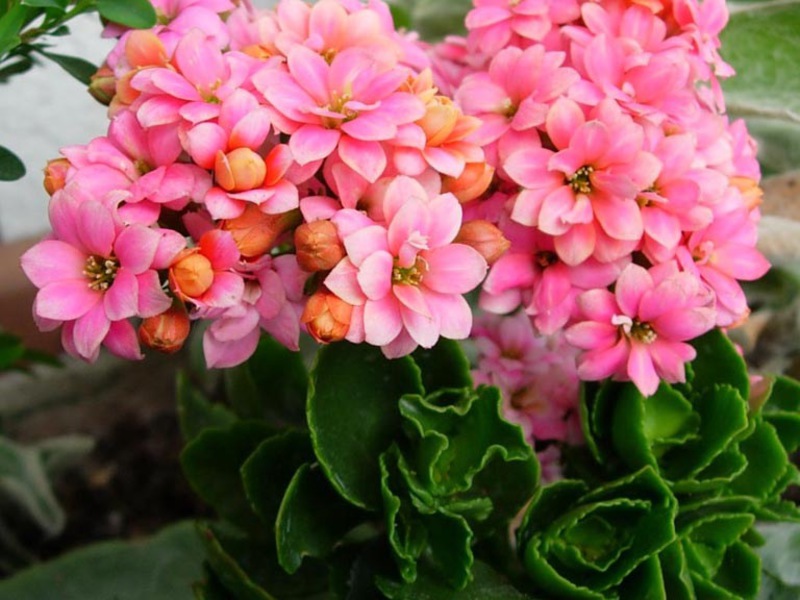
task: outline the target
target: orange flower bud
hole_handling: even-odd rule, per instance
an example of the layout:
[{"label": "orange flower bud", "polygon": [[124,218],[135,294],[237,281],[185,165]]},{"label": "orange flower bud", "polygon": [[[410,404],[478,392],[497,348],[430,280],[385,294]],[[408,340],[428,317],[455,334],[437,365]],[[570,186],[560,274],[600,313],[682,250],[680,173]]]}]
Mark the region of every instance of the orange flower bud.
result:
[{"label": "orange flower bud", "polygon": [[510,241],[505,238],[500,230],[496,226],[489,222],[484,220],[476,220],[464,223],[454,241],[454,242],[464,244],[470,246],[479,252],[484,258],[489,265],[493,264],[508,250],[511,245]]},{"label": "orange flower bud", "polygon": [[426,134],[427,140],[429,146],[437,146],[445,142],[453,131],[461,115],[460,111],[449,98],[442,96],[436,96],[427,105],[427,111],[425,116],[417,122]]},{"label": "orange flower bud", "polygon": [[116,92],[116,80],[113,71],[105,62],[90,78],[90,84],[88,90],[91,96],[104,105],[110,104]]},{"label": "orange flower bud", "polygon": [[169,277],[173,290],[182,297],[197,298],[207,291],[212,285],[214,278],[214,273],[210,260],[200,253],[198,248],[183,250],[173,263],[169,270]]},{"label": "orange flower bud", "polygon": [[453,193],[461,203],[468,202],[478,197],[486,191],[493,180],[494,172],[494,168],[485,163],[468,163],[460,176],[456,178],[445,176],[443,178],[443,191]]},{"label": "orange flower bud", "polygon": [[63,188],[65,184],[66,177],[70,164],[68,160],[64,158],[49,160],[44,170],[45,175],[43,182],[44,187],[48,194],[52,196],[57,191]]},{"label": "orange flower bud", "polygon": [[183,304],[176,302],[170,309],[158,315],[144,319],[138,328],[138,337],[143,345],[163,353],[172,354],[181,349],[190,332],[190,321],[186,309]]},{"label": "orange flower bud", "polygon": [[151,30],[132,30],[129,34],[126,41],[124,50],[127,61],[132,68],[136,69],[141,67],[154,66],[162,66],[167,64],[169,58],[165,48],[159,37]]},{"label": "orange flower bud", "polygon": [[137,70],[133,70],[126,73],[116,81],[116,86],[115,90],[116,94],[114,101],[123,105],[129,105],[137,99],[140,94],[139,90],[134,89],[130,84],[131,80],[139,71]]},{"label": "orange flower bud", "polygon": [[216,181],[225,191],[239,192],[253,189],[262,185],[266,177],[267,171],[263,158],[250,148],[242,147],[225,154],[221,150],[217,153],[214,172]]},{"label": "orange flower bud", "polygon": [[315,292],[309,299],[301,317],[301,322],[306,325],[309,334],[317,341],[324,344],[342,340],[348,332],[352,315],[353,306],[345,302],[327,290]]},{"label": "orange flower bud", "polygon": [[346,254],[335,225],[331,221],[323,220],[302,224],[295,232],[295,239],[296,255],[299,266],[305,271],[312,272],[331,270]]},{"label": "orange flower bud", "polygon": [[264,214],[256,204],[248,204],[243,214],[236,218],[223,221],[220,228],[230,232],[233,237],[242,256],[246,258],[256,258],[267,254],[273,247],[280,236],[298,223],[301,218],[300,213],[296,210],[278,214]]}]

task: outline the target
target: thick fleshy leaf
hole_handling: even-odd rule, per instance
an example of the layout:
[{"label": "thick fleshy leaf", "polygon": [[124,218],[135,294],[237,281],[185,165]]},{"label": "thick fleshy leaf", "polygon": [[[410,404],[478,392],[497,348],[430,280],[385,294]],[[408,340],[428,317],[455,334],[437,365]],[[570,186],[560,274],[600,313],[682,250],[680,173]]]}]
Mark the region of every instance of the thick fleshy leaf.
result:
[{"label": "thick fleshy leaf", "polygon": [[779,494],[782,490],[775,490],[786,469],[790,467],[788,457],[774,428],[769,423],[759,422],[752,434],[739,444],[748,461],[747,467],[744,471],[731,485],[731,491],[737,494],[759,497],[765,499]]},{"label": "thick fleshy leaf", "polygon": [[144,29],[152,27],[156,24],[156,13],[151,3],[146,0],[98,0],[97,5],[98,12],[105,18],[116,23],[133,28]]},{"label": "thick fleshy leaf", "polygon": [[400,430],[401,418],[397,402],[406,393],[422,393],[422,384],[419,369],[409,357],[388,361],[378,349],[365,345],[355,346],[344,342],[321,348],[313,370],[307,405],[307,418],[316,455],[324,471],[335,488],[343,497],[359,507],[374,509],[380,505],[380,480],[378,456],[389,447]]},{"label": "thick fleshy leaf", "polygon": [[330,553],[338,541],[361,520],[363,513],[346,502],[336,493],[318,466],[304,464],[296,473],[289,485],[280,507],[275,525],[278,559],[282,567],[289,573],[296,572],[305,557],[325,558]]},{"label": "thick fleshy leaf", "polygon": [[241,467],[262,441],[274,432],[273,428],[262,422],[252,421],[239,421],[224,429],[218,428],[204,430],[185,447],[181,455],[181,465],[190,484],[197,494],[223,517],[253,532],[258,532],[262,526],[260,521],[251,509],[250,504],[246,496],[240,473]]},{"label": "thick fleshy leaf", "polygon": [[[703,393],[704,389],[710,388],[717,384],[727,384],[733,387],[743,399],[748,399],[750,387],[749,378],[744,360],[738,352],[728,337],[720,329],[716,328],[691,342],[697,352],[697,356],[691,364],[691,376],[686,386],[695,393]],[[678,385],[679,390],[685,386]]]},{"label": "thick fleshy leaf", "polygon": [[0,145],[0,181],[14,181],[20,179],[25,176],[26,172],[24,164],[15,154],[5,147]]},{"label": "thick fleshy leaf", "polygon": [[198,389],[192,384],[185,372],[178,372],[176,384],[176,395],[178,403],[178,416],[182,435],[187,442],[191,441],[204,430],[212,428],[225,428],[231,426],[237,417],[222,404],[212,402]]},{"label": "thick fleshy leaf", "polygon": [[472,388],[473,384],[470,372],[470,364],[460,344],[456,341],[441,338],[431,349],[419,348],[411,356],[421,371],[423,386],[426,394],[430,394],[439,390],[447,388]]}]

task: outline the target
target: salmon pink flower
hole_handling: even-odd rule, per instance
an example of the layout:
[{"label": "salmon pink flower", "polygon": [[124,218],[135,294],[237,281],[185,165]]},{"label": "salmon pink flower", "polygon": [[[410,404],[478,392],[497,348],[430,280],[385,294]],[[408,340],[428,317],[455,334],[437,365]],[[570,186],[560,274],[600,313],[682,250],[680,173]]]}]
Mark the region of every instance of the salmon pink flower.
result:
[{"label": "salmon pink flower", "polygon": [[[408,354],[418,345],[431,348],[441,336],[453,339],[464,339],[469,334],[472,322],[471,311],[463,295],[480,283],[486,272],[486,262],[477,251],[466,245],[452,243],[461,226],[461,208],[456,198],[449,194],[430,199],[421,185],[411,178],[399,176],[389,185],[384,196],[383,210],[387,225],[367,224],[346,235],[339,223],[347,214],[335,219],[348,256],[335,267],[324,281],[328,289],[346,302],[362,309],[353,311],[351,333],[358,327],[363,333],[362,341],[381,347],[387,356],[394,357]],[[345,208],[341,213],[355,212]]]},{"label": "salmon pink flower", "polygon": [[623,271],[616,283],[614,293],[601,289],[587,291],[577,299],[582,314],[581,319],[566,330],[566,340],[584,351],[578,359],[578,373],[583,380],[600,380],[609,377],[619,381],[631,380],[645,396],[653,395],[659,384],[659,378],[672,383],[685,381],[684,364],[696,357],[695,349],[686,342],[703,334],[714,326],[715,312],[713,307],[714,297],[696,276],[689,272],[679,272],[676,263],[665,263],[649,270],[632,264]]},{"label": "salmon pink flower", "polygon": [[166,268],[185,243],[184,238],[175,232],[136,225],[123,227],[109,207],[97,201],[90,200],[78,203],[56,194],[51,204],[51,218],[55,237],[38,243],[22,255],[21,264],[24,272],[38,289],[33,312],[42,325],[52,328],[64,323],[62,335],[67,351],[90,362],[97,358],[102,343],[113,352],[127,358],[141,358],[135,331],[127,319],[134,317],[146,318],[160,314],[170,307],[172,301],[163,291],[157,270]]}]

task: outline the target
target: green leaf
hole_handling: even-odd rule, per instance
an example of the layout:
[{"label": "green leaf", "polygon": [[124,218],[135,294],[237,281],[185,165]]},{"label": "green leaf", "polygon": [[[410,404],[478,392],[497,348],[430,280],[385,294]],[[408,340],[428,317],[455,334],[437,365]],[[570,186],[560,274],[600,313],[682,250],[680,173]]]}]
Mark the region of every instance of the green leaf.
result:
[{"label": "green leaf", "polygon": [[470,373],[470,364],[459,343],[445,338],[440,338],[436,345],[431,349],[419,348],[411,356],[421,369],[423,386],[426,394],[430,394],[439,390],[447,388],[473,388],[473,383]]},{"label": "green leaf", "polygon": [[398,408],[398,399],[406,393],[422,393],[422,384],[419,370],[410,357],[391,360],[386,359],[379,349],[366,345],[353,345],[342,342],[321,348],[312,375],[307,406],[307,418],[316,455],[323,469],[336,490],[346,499],[361,508],[376,509],[380,506],[380,474],[378,456],[389,447],[400,431],[401,417]]},{"label": "green leaf", "polygon": [[435,0],[394,0],[389,3],[397,7],[410,17],[410,29],[419,32],[425,40],[434,40],[452,34],[461,34],[465,32],[464,23],[465,16],[472,6],[471,0],[451,0],[447,2],[439,2]]},{"label": "green leaf", "polygon": [[[24,25],[39,11],[31,7],[27,7],[20,4],[15,4],[4,14],[0,18],[0,60],[1,62],[8,52],[16,47],[21,42],[19,34]],[[2,170],[0,170],[0,180],[7,180],[2,178]],[[2,161],[0,158],[0,169],[2,169]]]},{"label": "green leaf", "polygon": [[58,9],[62,11],[65,9],[68,3],[68,0],[22,0],[19,2],[23,5],[34,7],[51,8]]},{"label": "green leaf", "polygon": [[476,560],[471,573],[471,582],[462,590],[456,591],[444,584],[438,576],[430,572],[422,572],[415,582],[408,584],[398,583],[382,578],[377,581],[382,592],[391,600],[532,600],[532,597],[522,593],[515,588],[505,579],[489,566]]},{"label": "green leaf", "polygon": [[753,434],[741,442],[740,446],[748,461],[747,467],[743,473],[732,482],[731,489],[733,493],[766,499],[774,495],[776,486],[789,465],[788,457],[774,428],[769,423],[759,422]]},{"label": "green leaf", "polygon": [[6,333],[0,333],[0,372],[11,369],[18,361],[24,357],[25,353],[25,349],[20,338]]},{"label": "green leaf", "polygon": [[800,411],[800,382],[794,379],[783,376],[777,376],[773,383],[771,393],[765,408],[767,410],[774,408],[786,411]]},{"label": "green leaf", "polygon": [[176,385],[176,394],[178,405],[178,416],[182,435],[187,442],[192,440],[204,430],[211,428],[225,428],[231,425],[238,419],[223,405],[209,401],[202,392],[193,386],[185,372],[181,371],[177,374]]},{"label": "green leaf", "polygon": [[26,54],[16,56],[14,59],[9,59],[0,69],[0,84],[8,83],[11,77],[22,74],[30,70],[36,63],[33,58]]},{"label": "green leaf", "polygon": [[325,558],[341,538],[358,523],[363,513],[341,499],[320,470],[305,463],[297,472],[288,487],[275,523],[278,558],[280,564],[290,574],[295,573],[305,557]]},{"label": "green leaf", "polygon": [[200,567],[203,556],[203,548],[192,524],[185,522],[169,526],[149,539],[127,542],[113,541],[96,544],[74,551],[50,562],[36,566],[0,583],[0,597],[11,600],[90,600],[191,600],[191,583],[202,575]]},{"label": "green leaf", "polygon": [[242,466],[241,471],[245,492],[253,509],[270,531],[274,528],[277,516],[286,491],[296,472],[302,465],[315,460],[308,433],[303,431],[287,430],[263,441]]},{"label": "green leaf", "polygon": [[305,425],[305,404],[308,387],[308,374],[300,352],[290,350],[267,335],[263,335],[253,356],[243,364],[224,371],[227,396],[237,414],[242,418],[263,419],[280,424]]},{"label": "green leaf", "polygon": [[737,70],[737,75],[723,82],[728,111],[739,116],[767,116],[800,121],[800,75],[797,69],[797,58],[800,54],[800,40],[796,34],[800,27],[800,3],[789,1],[754,7],[749,10],[734,11],[726,28],[722,33],[722,56]]},{"label": "green leaf", "polygon": [[82,83],[88,86],[90,84],[91,78],[97,70],[97,66],[81,58],[54,53],[44,51],[40,49],[39,53],[51,60],[60,66],[70,75]]},{"label": "green leaf", "polygon": [[144,29],[152,27],[157,23],[157,16],[152,4],[146,0],[97,0],[97,9],[101,16],[110,21],[129,27],[137,29]]},{"label": "green leaf", "polygon": [[0,144],[0,181],[14,181],[23,177],[26,173],[25,167],[21,160],[12,152]]},{"label": "green leaf", "polygon": [[185,474],[190,484],[197,494],[223,517],[251,532],[259,532],[263,527],[258,517],[252,511],[243,486],[240,470],[247,459],[265,438],[273,434],[274,430],[262,422],[250,421],[240,421],[225,429],[206,429],[199,434],[184,448],[180,459]]},{"label": "green leaf", "polygon": [[[742,399],[747,400],[749,396],[750,384],[746,365],[744,360],[728,337],[720,329],[716,328],[691,342],[697,352],[697,357],[691,363],[692,376],[688,386],[696,393],[701,393],[717,384],[728,384],[738,391]],[[675,387],[680,390],[683,386],[679,385]]]}]

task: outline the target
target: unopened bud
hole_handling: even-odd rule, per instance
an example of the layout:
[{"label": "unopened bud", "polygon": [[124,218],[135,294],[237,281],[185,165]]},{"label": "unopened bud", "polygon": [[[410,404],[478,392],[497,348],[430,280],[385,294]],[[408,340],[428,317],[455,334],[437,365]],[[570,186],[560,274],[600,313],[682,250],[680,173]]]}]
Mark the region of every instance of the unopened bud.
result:
[{"label": "unopened bud", "polygon": [[342,300],[327,290],[315,292],[308,300],[301,317],[301,322],[306,325],[308,333],[317,341],[324,344],[342,340],[348,332],[352,315],[353,306]]},{"label": "unopened bud", "polygon": [[90,78],[90,82],[88,90],[91,96],[104,105],[110,104],[116,92],[116,79],[112,70],[107,64],[103,64]]},{"label": "unopened bud", "polygon": [[487,190],[492,181],[494,174],[494,168],[485,163],[468,163],[460,176],[456,178],[445,176],[443,177],[442,186],[443,191],[452,193],[461,203],[465,203],[477,198]]},{"label": "unopened bud", "polygon": [[185,306],[181,303],[176,303],[170,309],[158,315],[144,319],[138,328],[138,337],[143,345],[163,353],[172,354],[181,349],[190,332],[190,321]]},{"label": "unopened bud", "polygon": [[496,226],[489,222],[484,220],[475,220],[464,223],[454,241],[454,242],[464,244],[470,246],[479,252],[484,258],[489,266],[497,261],[509,248],[511,243]]},{"label": "unopened bud", "polygon": [[302,269],[308,272],[331,270],[345,255],[345,251],[338,234],[336,226],[329,220],[321,220],[302,224],[295,232],[295,242],[297,262]]},{"label": "unopened bud", "polygon": [[274,246],[281,235],[296,225],[302,217],[297,210],[272,215],[263,213],[257,205],[248,203],[243,214],[236,218],[223,221],[220,227],[224,230],[230,232],[242,256],[246,258],[256,258],[267,254]]},{"label": "unopened bud", "polygon": [[151,30],[132,30],[128,35],[124,49],[126,58],[129,65],[134,69],[143,67],[154,66],[165,66],[169,58],[163,43],[157,35]]},{"label": "unopened bud", "polygon": [[214,175],[218,185],[227,191],[236,192],[250,190],[262,185],[266,177],[267,170],[263,158],[250,148],[243,147],[235,149],[227,154],[219,151],[216,156]]},{"label": "unopened bud", "polygon": [[449,98],[442,96],[436,96],[432,101],[427,104],[425,117],[416,122],[426,134],[428,146],[437,146],[445,142],[453,131],[461,114],[460,110],[453,103]]},{"label": "unopened bud", "polygon": [[190,298],[198,298],[210,288],[214,279],[214,272],[210,261],[195,248],[182,251],[173,263],[169,271],[169,277],[173,290],[180,295]]},{"label": "unopened bud", "polygon": [[52,196],[57,191],[63,188],[65,185],[66,178],[70,165],[69,161],[64,158],[49,160],[44,170],[44,176],[43,185],[48,194]]}]

